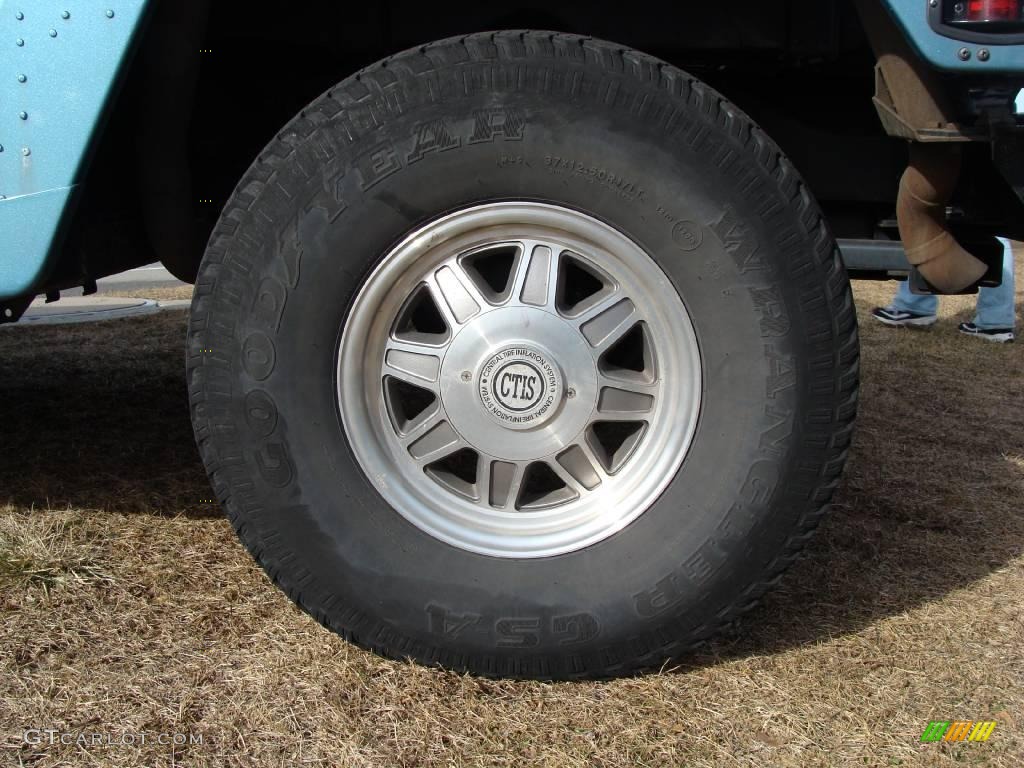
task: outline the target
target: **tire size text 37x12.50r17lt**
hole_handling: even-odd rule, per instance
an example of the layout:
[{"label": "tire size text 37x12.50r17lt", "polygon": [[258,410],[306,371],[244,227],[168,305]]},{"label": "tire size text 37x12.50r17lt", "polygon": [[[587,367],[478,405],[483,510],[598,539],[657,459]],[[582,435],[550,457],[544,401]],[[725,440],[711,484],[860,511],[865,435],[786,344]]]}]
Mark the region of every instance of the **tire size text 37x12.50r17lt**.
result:
[{"label": "tire size text 37x12.50r17lt", "polygon": [[343,81],[309,105],[266,147],[238,185],[210,240],[197,282],[189,338],[188,377],[196,436],[214,486],[242,540],[275,581],[312,616],[350,640],[386,655],[487,675],[552,678],[607,677],[657,667],[709,638],[752,606],[808,539],[828,504],[848,450],[857,397],[858,347],[851,292],[833,238],[798,174],[765,134],[711,88],[654,58],[592,39],[540,32],[499,32],[443,41],[393,56]]}]

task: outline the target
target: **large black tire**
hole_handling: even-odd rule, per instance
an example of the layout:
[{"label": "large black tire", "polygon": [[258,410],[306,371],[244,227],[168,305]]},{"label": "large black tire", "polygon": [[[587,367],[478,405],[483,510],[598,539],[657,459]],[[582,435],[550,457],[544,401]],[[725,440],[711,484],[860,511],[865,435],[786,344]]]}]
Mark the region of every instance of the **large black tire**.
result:
[{"label": "large black tire", "polygon": [[[279,133],[248,170],[223,211],[202,263],[192,307],[187,362],[194,429],[213,486],[240,538],[277,584],[308,613],[346,639],[384,655],[493,676],[572,678],[619,675],[657,666],[693,648],[747,611],[793,560],[823,516],[846,459],[857,402],[859,341],[850,289],[835,243],[809,190],[775,144],[742,112],[698,80],[649,56],[593,39],[543,32],[497,32],[441,41],[396,55],[355,74],[314,101]],[[561,555],[524,560],[484,556],[442,543],[408,522],[375,491],[352,454],[338,410],[335,382],[339,339],[353,298],[377,261],[410,230],[449,211],[496,199],[548,201],[588,213],[626,234],[656,260],[683,298],[699,342],[704,378],[699,424],[684,463],[655,503],[623,530],[591,546]],[[443,124],[449,142],[421,128]]]}]

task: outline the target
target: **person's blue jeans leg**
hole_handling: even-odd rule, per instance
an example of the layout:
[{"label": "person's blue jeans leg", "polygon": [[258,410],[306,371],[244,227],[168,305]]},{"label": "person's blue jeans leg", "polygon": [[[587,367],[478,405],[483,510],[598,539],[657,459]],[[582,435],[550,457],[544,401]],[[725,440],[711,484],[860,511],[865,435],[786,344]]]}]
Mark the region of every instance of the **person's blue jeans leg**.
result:
[{"label": "person's blue jeans leg", "polygon": [[911,292],[908,279],[900,282],[897,292],[890,306],[891,308],[921,315],[937,315],[938,303],[938,295],[916,295]]},{"label": "person's blue jeans leg", "polygon": [[1004,246],[1002,281],[1000,286],[993,288],[979,288],[974,324],[981,329],[990,329],[1015,328],[1015,307],[1014,262],[1012,249],[1008,240],[999,237]]}]

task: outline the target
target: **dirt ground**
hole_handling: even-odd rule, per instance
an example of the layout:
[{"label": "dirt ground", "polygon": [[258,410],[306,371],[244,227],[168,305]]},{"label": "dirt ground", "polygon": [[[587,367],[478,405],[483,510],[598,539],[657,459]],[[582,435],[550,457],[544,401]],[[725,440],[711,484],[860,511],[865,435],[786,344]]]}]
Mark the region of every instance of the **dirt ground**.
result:
[{"label": "dirt ground", "polygon": [[[185,312],[174,312],[96,325],[0,329],[0,764],[39,766],[757,766],[1024,765],[1024,344],[997,346],[956,334],[956,322],[970,318],[971,299],[944,299],[941,322],[930,331],[889,330],[869,320],[870,307],[888,300],[893,284],[858,283],[856,288],[863,332],[863,399],[854,452],[833,512],[803,559],[743,624],[679,668],[636,679],[580,684],[493,682],[382,660],[347,644],[293,607],[252,562],[216,509],[192,441],[183,376]],[[997,720],[987,743],[922,744],[919,737],[930,720]],[[156,743],[181,733],[189,745]]]}]

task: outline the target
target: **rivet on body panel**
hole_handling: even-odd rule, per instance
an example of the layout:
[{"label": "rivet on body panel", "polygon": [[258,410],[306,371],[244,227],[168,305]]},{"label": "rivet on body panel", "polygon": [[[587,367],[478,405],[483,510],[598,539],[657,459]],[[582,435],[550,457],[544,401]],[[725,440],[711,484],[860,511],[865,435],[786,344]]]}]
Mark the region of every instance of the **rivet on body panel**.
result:
[{"label": "rivet on body panel", "polygon": [[16,45],[20,47],[25,45],[24,44],[24,40],[22,38],[18,38],[17,40],[16,38]]},{"label": "rivet on body panel", "polygon": [[16,19],[20,21],[24,19],[24,15],[23,12],[19,11],[15,14]]},{"label": "rivet on body panel", "polygon": [[22,74],[18,74],[17,77],[18,82],[23,83],[24,83],[28,80],[27,79],[26,75]]},{"label": "rivet on body panel", "polygon": [[61,12],[61,18],[66,20],[70,18],[70,15],[69,11],[65,10]]},{"label": "rivet on body panel", "polygon": [[56,37],[58,32],[54,29],[50,29],[49,32],[49,36],[52,37]]},{"label": "rivet on body panel", "polygon": [[21,151],[22,155],[24,156],[28,156],[32,153],[29,147],[23,147]]},{"label": "rivet on body panel", "polygon": [[113,10],[107,10],[106,13],[107,18],[114,18],[115,14]]},{"label": "rivet on body panel", "polygon": [[27,120],[28,118],[28,113],[25,111],[21,111],[17,114],[21,120]]}]

